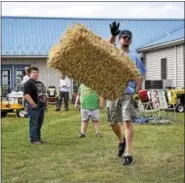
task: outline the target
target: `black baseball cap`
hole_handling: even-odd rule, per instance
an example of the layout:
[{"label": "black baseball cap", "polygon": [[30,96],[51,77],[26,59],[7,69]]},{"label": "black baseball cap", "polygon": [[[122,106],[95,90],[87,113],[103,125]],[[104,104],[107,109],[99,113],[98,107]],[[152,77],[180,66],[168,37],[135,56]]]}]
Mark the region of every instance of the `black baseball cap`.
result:
[{"label": "black baseball cap", "polygon": [[128,30],[122,30],[119,35],[119,39],[125,36],[131,37],[130,38],[131,40],[132,36],[132,32]]}]

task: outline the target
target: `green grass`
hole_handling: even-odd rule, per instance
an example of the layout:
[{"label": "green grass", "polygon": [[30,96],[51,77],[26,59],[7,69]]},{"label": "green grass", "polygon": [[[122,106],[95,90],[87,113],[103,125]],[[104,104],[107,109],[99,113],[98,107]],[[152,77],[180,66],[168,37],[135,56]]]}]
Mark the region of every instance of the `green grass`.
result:
[{"label": "green grass", "polygon": [[104,136],[100,139],[96,139],[94,129],[92,123],[89,124],[86,139],[78,139],[80,124],[80,116],[79,112],[73,110],[66,112],[54,112],[54,106],[50,106],[45,118],[45,122],[42,131],[42,138],[49,143],[38,145],[30,145],[28,137],[28,119],[17,118],[14,114],[10,114],[6,117],[2,119],[2,179],[3,183],[184,183],[184,114],[178,114],[176,124],[152,126],[154,125],[139,125],[135,126],[133,149],[133,154],[135,161],[134,165],[126,168],[121,164],[121,160],[116,156],[117,152],[117,140],[106,121],[106,113],[104,109],[101,113],[101,131]]}]

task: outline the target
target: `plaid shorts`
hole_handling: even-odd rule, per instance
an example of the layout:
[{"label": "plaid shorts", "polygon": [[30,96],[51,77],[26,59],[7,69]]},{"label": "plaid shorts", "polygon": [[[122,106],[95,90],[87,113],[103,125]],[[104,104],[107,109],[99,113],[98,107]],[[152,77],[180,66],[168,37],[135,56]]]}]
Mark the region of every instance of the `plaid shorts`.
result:
[{"label": "plaid shorts", "polygon": [[134,103],[134,101],[132,97],[134,95],[130,94],[123,94],[118,100],[112,101],[107,101],[106,108],[107,106],[107,121],[113,124],[119,122],[131,121],[134,122],[136,118],[136,113]]}]

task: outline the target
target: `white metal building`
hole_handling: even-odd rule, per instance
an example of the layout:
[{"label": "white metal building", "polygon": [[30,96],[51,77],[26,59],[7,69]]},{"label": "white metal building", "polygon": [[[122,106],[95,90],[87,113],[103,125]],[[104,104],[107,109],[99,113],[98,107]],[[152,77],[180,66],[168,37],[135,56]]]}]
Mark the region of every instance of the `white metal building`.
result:
[{"label": "white metal building", "polygon": [[[58,88],[60,75],[56,70],[47,67],[47,58],[48,52],[52,46],[58,42],[61,36],[66,29],[68,27],[77,23],[81,23],[96,34],[104,39],[108,40],[110,36],[109,24],[114,21],[120,22],[120,29],[127,29],[133,32],[133,41],[131,45],[131,49],[136,51],[136,49],[145,56],[146,68],[147,70],[146,79],[151,80],[162,80],[161,71],[163,71],[161,67],[161,59],[166,59],[166,79],[173,79],[173,86],[182,87],[184,82],[184,20],[182,19],[124,19],[106,19],[64,18],[18,17],[2,17],[2,48],[1,71],[1,92],[5,94],[13,88],[18,88],[22,79],[22,72],[25,66],[29,66],[33,65],[38,67],[40,71],[40,79],[47,87],[53,85]],[[71,81],[71,95],[74,91],[75,82]]]},{"label": "white metal building", "polygon": [[164,83],[166,86],[171,86],[177,88],[184,88],[185,68],[185,49],[184,38],[176,40],[164,42],[159,44],[152,45],[142,48],[138,50],[141,54],[143,58],[145,64],[146,70],[145,80],[155,81],[158,80],[162,80],[166,82],[167,79],[167,83]]}]

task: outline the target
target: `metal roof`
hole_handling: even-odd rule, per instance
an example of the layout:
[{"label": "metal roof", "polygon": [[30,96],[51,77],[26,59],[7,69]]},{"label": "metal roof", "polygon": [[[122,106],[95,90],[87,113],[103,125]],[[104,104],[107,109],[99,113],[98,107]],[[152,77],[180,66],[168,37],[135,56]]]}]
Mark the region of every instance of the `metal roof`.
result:
[{"label": "metal roof", "polygon": [[143,45],[145,46],[141,48],[137,48],[139,49],[143,49],[147,47],[151,47],[159,45],[157,46],[161,46],[160,45],[165,43],[167,44],[173,41],[177,41],[182,39],[183,37],[184,39],[184,34],[185,28],[184,27],[177,30],[170,32],[168,32],[163,36],[155,41],[154,41],[150,44]]},{"label": "metal roof", "polygon": [[[152,44],[158,41],[162,38],[169,33],[176,32],[173,36],[174,40],[175,39],[179,38],[179,35],[184,27],[184,19],[122,19],[118,18],[110,19],[102,19],[80,18],[64,18],[30,17],[14,17],[2,16],[2,56],[47,56],[50,48],[59,41],[60,38],[66,29],[68,27],[74,25],[72,24],[80,23],[82,24],[99,36],[103,38],[108,40],[110,36],[109,24],[113,21],[120,21],[120,29],[128,29],[132,31],[133,35],[133,41],[131,45],[131,49],[135,49],[143,47],[146,45]],[[169,41],[171,38],[171,36],[166,36],[165,41]],[[178,35],[178,30],[180,32]]]}]

